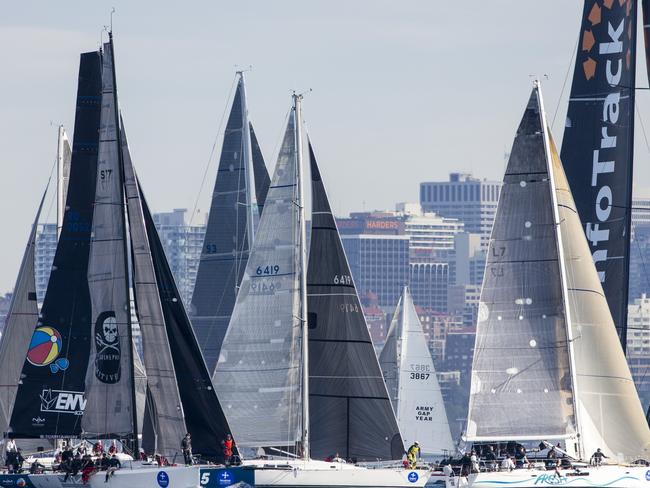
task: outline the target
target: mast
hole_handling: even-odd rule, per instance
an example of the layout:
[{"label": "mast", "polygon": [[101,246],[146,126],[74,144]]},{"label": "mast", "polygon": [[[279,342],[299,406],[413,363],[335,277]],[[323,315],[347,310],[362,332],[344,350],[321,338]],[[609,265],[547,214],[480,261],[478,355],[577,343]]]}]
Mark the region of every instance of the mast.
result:
[{"label": "mast", "polygon": [[[551,194],[552,207],[556,233],[556,242],[561,281],[562,298],[564,307],[567,339],[569,356],[569,368],[571,375],[571,380],[575,389],[577,386],[577,377],[575,363],[574,340],[571,323],[571,311],[568,299],[568,285],[565,258],[562,242],[561,220],[560,220],[557,197],[554,170],[552,162],[551,149],[546,118],[541,90],[541,85],[539,80],[535,80],[534,84],[537,90],[538,100],[540,111],[540,122],[542,127],[546,160],[549,177],[549,186]],[[575,390],[572,398],[577,434],[576,432],[577,457],[582,460],[583,450],[582,441],[580,433],[579,408],[577,401]]]},{"label": "mast", "polygon": [[308,460],[310,455],[309,448],[309,375],[307,303],[307,259],[305,214],[303,161],[301,104],[303,95],[293,93],[293,97],[295,116],[295,128],[296,162],[298,185],[298,195],[300,246],[299,252],[300,276],[300,319],[302,326],[302,441],[303,459]]},{"label": "mast", "polygon": [[248,114],[246,96],[245,79],[243,71],[238,71],[242,90],[241,95],[242,125],[242,145],[243,159],[245,166],[244,172],[246,189],[246,201],[247,223],[246,229],[248,237],[248,246],[251,250],[254,240],[254,212],[252,196],[254,189],[252,181],[253,175],[253,171],[251,149],[251,140],[250,125],[248,119]]},{"label": "mast", "polygon": [[[109,31],[109,41],[111,48],[111,56],[115,118],[115,128],[117,143],[118,163],[120,174],[120,181],[123,183],[125,180],[124,157],[123,159],[120,125],[121,119],[119,113],[117,89],[115,59],[113,38],[112,31]],[[139,450],[138,437],[135,378],[135,373],[134,358],[132,357],[129,363],[130,369],[132,404],[133,453],[135,457]],[[126,214],[124,210],[125,197],[124,192],[124,183],[120,185],[120,202],[122,202],[122,211],[124,215],[124,223],[122,229],[124,260],[124,274],[127,293],[127,303],[129,303],[128,297],[130,288],[129,275],[127,231],[126,228]],[[131,316],[130,310],[126,313],[128,341],[129,346],[133,343]],[[133,350],[131,347],[128,351],[133,355]]]}]

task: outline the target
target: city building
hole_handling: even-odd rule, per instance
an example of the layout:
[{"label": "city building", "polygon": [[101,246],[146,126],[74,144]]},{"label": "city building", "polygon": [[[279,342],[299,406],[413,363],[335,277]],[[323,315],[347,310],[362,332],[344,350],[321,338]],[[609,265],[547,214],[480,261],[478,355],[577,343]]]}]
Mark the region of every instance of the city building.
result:
[{"label": "city building", "polygon": [[35,277],[37,298],[39,305],[43,302],[56,250],[58,238],[57,235],[57,227],[56,223],[44,223],[39,226],[39,230],[37,231],[35,251]]},{"label": "city building", "polygon": [[415,306],[441,313],[447,312],[447,295],[449,284],[449,265],[446,263],[424,262],[411,262],[409,265],[409,287]]},{"label": "city building", "polygon": [[185,222],[186,209],[175,209],[171,212],[156,213],[152,216],[156,226],[179,291],[186,306],[190,305],[203,245],[206,227],[204,224],[198,225],[191,225]]},{"label": "city building", "polygon": [[634,380],[643,405],[647,405],[650,401],[650,301],[646,294],[642,294],[640,298],[636,298],[632,304],[628,305],[627,359]]},{"label": "city building", "polygon": [[481,180],[464,173],[451,173],[448,182],[424,182],[420,184],[420,201],[422,208],[425,212],[433,212],[445,217],[457,219],[464,223],[465,232],[480,234],[482,246],[487,248],[491,231],[497,208],[502,182],[490,180]]},{"label": "city building", "polygon": [[343,244],[358,292],[361,296],[373,292],[377,297],[378,306],[383,307],[394,308],[401,294],[403,286],[408,283],[409,275],[409,236],[400,235],[363,234],[341,235]]}]

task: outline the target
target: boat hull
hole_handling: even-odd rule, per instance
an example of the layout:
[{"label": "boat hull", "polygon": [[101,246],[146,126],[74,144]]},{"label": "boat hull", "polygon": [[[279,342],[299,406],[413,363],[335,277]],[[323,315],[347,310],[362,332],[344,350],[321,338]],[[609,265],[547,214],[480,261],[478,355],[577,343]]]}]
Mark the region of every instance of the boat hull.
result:
[{"label": "boat hull", "polygon": [[573,488],[615,487],[626,488],[646,487],[650,486],[650,468],[646,467],[611,466],[601,466],[599,467],[586,467],[579,470],[561,470],[559,475],[552,471],[533,469],[521,469],[508,472],[489,472],[474,474],[467,477],[454,476],[446,479],[446,488],[522,488],[567,486]]},{"label": "boat hull", "polygon": [[155,488],[196,488],[200,486],[198,469],[194,467],[139,467],[132,469],[125,467],[114,472],[109,481],[105,482],[106,471],[93,474],[85,485],[80,474],[64,481],[66,475],[53,473],[34,475],[28,477],[34,488]]}]

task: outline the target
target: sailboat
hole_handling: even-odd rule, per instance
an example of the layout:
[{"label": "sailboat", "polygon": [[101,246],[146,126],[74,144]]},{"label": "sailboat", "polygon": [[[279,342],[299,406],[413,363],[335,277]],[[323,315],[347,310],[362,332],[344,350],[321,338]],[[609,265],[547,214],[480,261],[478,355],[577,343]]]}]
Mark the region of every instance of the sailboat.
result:
[{"label": "sailboat", "polygon": [[[547,124],[540,87],[536,82],[515,138],[493,227],[479,309],[473,366],[466,440],[475,443],[490,443],[559,442],[574,461],[574,468],[546,471],[544,467],[501,472],[486,472],[448,481],[446,486],[512,486],[517,487],[545,485],[598,486],[646,486],[648,468],[622,464],[649,458],[650,434],[589,249],[557,150]],[[613,464],[596,468],[585,465],[597,449],[601,449]]]},{"label": "sailboat", "polygon": [[[5,371],[16,371],[17,391],[8,424],[9,438],[119,439],[138,453],[140,414],[138,392],[146,397],[152,450],[173,462],[180,456],[180,441],[186,431],[192,433],[194,449],[204,460],[224,461],[220,444],[229,429],[167,261],[132,162],[118,108],[112,33],[101,51],[81,54],[74,139],[63,223],[49,283],[40,315],[28,314],[22,320],[32,321],[24,352],[6,358]],[[199,471],[193,467],[158,468],[132,461],[130,470],[119,470],[109,483],[114,487],[161,486],[165,483],[183,487],[199,486]],[[142,333],[143,369],[133,348],[129,288],[135,296],[135,310]],[[82,481],[74,476],[63,483],[63,474],[30,475],[30,480],[36,487],[80,485]],[[91,477],[90,486],[106,486],[102,477]],[[20,292],[22,302],[32,295]],[[146,369],[146,390],[141,389]]]},{"label": "sailboat", "polygon": [[[240,448],[264,448],[272,452],[284,452],[286,457],[274,459],[259,458],[244,461],[244,466],[255,470],[255,486],[423,486],[429,477],[427,472],[396,468],[370,469],[349,463],[312,460],[313,451],[326,452],[321,444],[323,436],[310,418],[315,412],[329,422],[322,427],[330,432],[328,455],[334,456],[339,448],[361,448],[354,436],[382,444],[366,448],[380,450],[389,457],[397,445],[401,458],[403,446],[374,352],[369,366],[357,354],[373,350],[366,330],[362,335],[357,317],[362,314],[343,252],[331,255],[332,243],[341,243],[323,190],[314,194],[313,229],[328,228],[328,233],[316,239],[328,254],[320,254],[314,244],[313,233],[311,256],[318,257],[327,281],[319,283],[308,280],[305,219],[301,95],[293,95],[293,104],[263,212],[213,378],[214,384]],[[312,331],[325,347],[314,351],[310,338]],[[311,170],[315,187],[323,185],[318,172]],[[312,393],[323,396],[321,406],[313,411],[311,405],[319,401]],[[340,373],[339,377],[316,374],[312,377],[314,371]],[[368,431],[350,430],[353,425],[364,426]],[[351,365],[350,355],[359,360],[356,368]],[[357,375],[364,370],[370,373],[366,378]],[[330,327],[333,319],[340,327]],[[324,418],[328,409],[334,414]],[[329,288],[319,293],[317,287]],[[388,425],[377,425],[387,419]],[[324,298],[320,306],[314,302]],[[312,154],[312,169],[316,164]]]},{"label": "sailboat", "polygon": [[418,441],[422,455],[433,456],[445,456],[453,454],[455,450],[441,392],[432,359],[420,321],[408,287],[405,286],[393,316],[384,347],[380,355],[379,360],[393,404],[400,430],[406,446]]},{"label": "sailboat", "polygon": [[259,144],[248,116],[244,72],[238,72],[237,86],[225,131],[217,176],[213,193],[203,246],[190,308],[192,324],[209,371],[214,372],[223,339],[229,322],[254,238],[255,229],[263,208],[269,184],[269,177]]}]

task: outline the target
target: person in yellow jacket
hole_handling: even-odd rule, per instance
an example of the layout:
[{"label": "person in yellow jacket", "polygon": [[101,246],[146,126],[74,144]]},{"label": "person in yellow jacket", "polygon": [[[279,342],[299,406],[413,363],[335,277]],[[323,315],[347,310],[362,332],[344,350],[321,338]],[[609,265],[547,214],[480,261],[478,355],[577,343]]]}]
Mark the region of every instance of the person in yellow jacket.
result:
[{"label": "person in yellow jacket", "polygon": [[416,466],[417,460],[420,454],[420,449],[418,441],[414,441],[414,443],[408,448],[407,455],[408,467],[413,470]]}]

